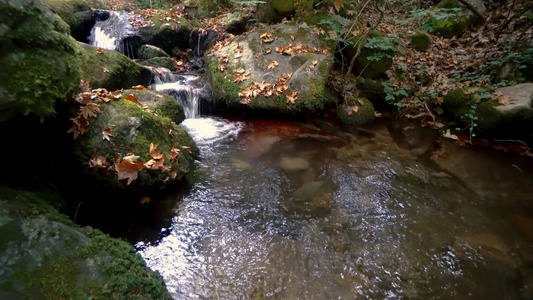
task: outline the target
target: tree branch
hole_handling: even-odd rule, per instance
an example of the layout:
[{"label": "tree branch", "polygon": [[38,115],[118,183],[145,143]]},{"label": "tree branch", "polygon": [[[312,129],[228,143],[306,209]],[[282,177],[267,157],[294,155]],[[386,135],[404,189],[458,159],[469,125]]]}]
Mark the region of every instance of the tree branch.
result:
[{"label": "tree branch", "polygon": [[486,22],[486,18],[470,3],[465,0],[457,0],[464,5],[471,11],[478,16],[484,21],[482,22]]}]

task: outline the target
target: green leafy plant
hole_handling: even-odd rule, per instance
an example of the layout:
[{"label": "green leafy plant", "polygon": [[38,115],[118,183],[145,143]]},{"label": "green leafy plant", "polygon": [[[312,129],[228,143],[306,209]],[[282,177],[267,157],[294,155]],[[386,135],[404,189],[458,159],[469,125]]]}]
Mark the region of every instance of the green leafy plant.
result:
[{"label": "green leafy plant", "polygon": [[442,8],[443,9],[420,9],[411,11],[411,16],[403,20],[396,20],[396,24],[405,24],[409,23],[414,22],[414,27],[418,30],[420,29],[427,32],[433,32],[438,29],[447,26],[452,25],[452,19],[462,15],[462,10],[459,8],[450,8],[446,9]]},{"label": "green leafy plant", "polygon": [[396,88],[396,90],[393,86],[393,82],[394,81],[390,80],[387,82],[382,84],[384,88],[384,92],[386,95],[385,100],[390,104],[400,109],[402,105],[400,101],[399,102],[400,97],[407,97],[409,96],[408,92],[406,88]]},{"label": "green leafy plant", "polygon": [[394,56],[390,54],[397,51],[397,46],[401,41],[397,38],[393,37],[375,38],[375,37],[368,40],[364,45],[364,48],[380,50],[367,58],[370,61],[379,61],[384,58],[391,58]]}]

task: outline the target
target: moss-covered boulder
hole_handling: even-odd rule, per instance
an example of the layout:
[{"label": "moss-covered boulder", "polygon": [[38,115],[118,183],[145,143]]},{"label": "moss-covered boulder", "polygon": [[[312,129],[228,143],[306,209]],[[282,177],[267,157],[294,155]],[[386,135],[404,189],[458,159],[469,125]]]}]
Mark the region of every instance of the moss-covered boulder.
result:
[{"label": "moss-covered boulder", "polygon": [[533,82],[533,57],[526,61],[520,62],[516,62],[515,59],[510,59],[502,65],[496,70],[496,74],[494,80],[497,84],[503,81],[516,82],[516,83],[523,82]]},{"label": "moss-covered boulder", "polygon": [[280,13],[285,13],[292,12],[295,10],[296,6],[296,1],[292,0],[271,0],[270,3],[271,7]]},{"label": "moss-covered boulder", "polygon": [[361,77],[356,80],[356,87],[359,92],[359,96],[367,99],[371,101],[376,111],[389,110],[393,110],[398,108],[394,103],[386,100],[387,96],[385,92],[385,87],[384,83],[379,81],[367,79]]},{"label": "moss-covered boulder", "polygon": [[174,71],[176,70],[176,66],[173,60],[169,57],[155,57],[142,62],[140,62],[140,63],[147,66],[151,66],[159,68],[161,67],[164,68]]},{"label": "moss-covered boulder", "polygon": [[0,121],[10,118],[17,114],[27,114],[32,113],[42,118],[49,117],[55,113],[55,104],[57,100],[64,100],[79,84],[81,76],[81,50],[73,38],[69,36],[68,25],[47,9],[37,0],[12,1],[0,0],[0,8],[2,15],[0,22],[0,89]]},{"label": "moss-covered boulder", "polygon": [[343,123],[351,125],[368,125],[373,123],[375,118],[375,112],[373,104],[368,99],[362,98],[350,98],[338,107],[337,113],[338,117]]},{"label": "moss-covered boulder", "polygon": [[357,49],[360,43],[364,43],[362,47],[359,55],[356,59],[354,67],[352,71],[356,75],[371,79],[375,78],[387,71],[392,66],[395,47],[392,40],[384,38],[379,32],[374,30],[370,33],[365,41],[362,40],[363,36],[362,34],[351,39],[352,44],[344,46],[342,52],[348,64],[349,64],[357,52]]},{"label": "moss-covered boulder", "polygon": [[96,15],[92,8],[104,8],[104,4],[98,0],[42,0],[42,3],[54,13],[58,15],[69,25],[72,37],[80,41],[85,41],[96,21]]},{"label": "moss-covered boulder", "polygon": [[37,192],[24,192],[0,186],[0,228],[3,232],[0,236],[0,261],[2,268],[0,275],[0,294],[3,299],[167,299],[171,298],[159,273],[150,270],[140,255],[135,253],[133,247],[125,242],[110,237],[89,227],[80,228],[46,202],[48,196]]},{"label": "moss-covered boulder", "polygon": [[191,33],[193,29],[192,22],[191,22],[184,18],[172,18],[172,20],[167,22],[166,19],[170,12],[161,10],[157,14],[149,19],[155,25],[142,27],[138,29],[138,35],[145,45],[146,44],[153,45],[160,48],[165,52],[173,56],[177,55],[182,51],[189,49],[187,48],[193,49],[195,45],[191,45],[190,40]]},{"label": "moss-covered boulder", "polygon": [[333,61],[332,48],[322,37],[311,34],[312,28],[303,23],[298,25],[282,24],[257,30],[244,37],[237,37],[229,44],[207,55],[207,76],[211,84],[213,95],[213,105],[215,110],[221,107],[226,107],[244,114],[251,114],[258,113],[264,116],[304,114],[320,111],[324,108],[326,102],[325,91],[325,86]]},{"label": "moss-covered boulder", "polygon": [[415,50],[424,52],[428,50],[429,49],[430,39],[428,35],[422,32],[417,32],[411,36],[411,44]]},{"label": "moss-covered boulder", "polygon": [[165,51],[158,47],[151,45],[146,44],[141,46],[138,51],[138,58],[140,59],[147,60],[152,58],[161,57],[170,57]]},{"label": "moss-covered boulder", "polygon": [[[451,9],[458,8],[460,9],[456,16],[448,18],[441,25],[437,25],[432,31],[434,34],[449,38],[463,34],[471,25],[479,23],[482,19],[478,15],[474,13],[457,0],[443,0],[434,7],[434,9]],[[470,0],[469,2],[481,15],[486,16],[486,8],[483,0]]]},{"label": "moss-covered boulder", "polygon": [[89,80],[92,88],[105,88],[109,90],[115,90],[123,88],[129,88],[136,85],[142,85],[146,86],[150,84],[152,80],[152,72],[149,68],[144,67],[118,52],[107,50],[98,50],[98,48],[87,44],[80,43],[83,49],[83,57],[84,61],[83,68],[83,80]]},{"label": "moss-covered boulder", "polygon": [[302,4],[310,2],[312,3],[314,1],[302,1],[286,0],[288,1],[280,0],[270,0],[263,4],[259,4],[257,8],[256,17],[260,22],[269,23],[271,24],[280,22],[284,17],[287,17],[294,13],[297,8],[298,3],[296,2],[301,2]]},{"label": "moss-covered boulder", "polygon": [[177,124],[181,123],[185,118],[184,110],[180,103],[171,97],[166,94],[151,90],[148,89],[144,90],[136,90],[130,89],[128,90],[124,90],[123,94],[126,95],[133,94],[142,104],[147,106],[158,115],[169,118],[172,121]]},{"label": "moss-covered boulder", "polygon": [[123,99],[100,104],[94,103],[93,108],[98,104],[97,117],[90,118],[87,132],[76,139],[74,147],[75,159],[80,168],[80,172],[100,185],[125,194],[135,193],[140,191],[147,192],[156,189],[164,189],[167,185],[179,180],[189,171],[193,158],[198,155],[198,148],[186,131],[167,118],[158,116],[135,103],[136,99],[126,94]]}]

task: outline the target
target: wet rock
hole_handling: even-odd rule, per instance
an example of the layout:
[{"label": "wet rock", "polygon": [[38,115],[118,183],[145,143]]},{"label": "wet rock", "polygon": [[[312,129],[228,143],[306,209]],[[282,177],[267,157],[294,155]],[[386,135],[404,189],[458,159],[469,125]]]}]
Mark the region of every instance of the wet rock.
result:
[{"label": "wet rock", "polygon": [[176,70],[176,66],[173,60],[169,57],[155,57],[142,62],[140,63],[143,65],[150,66],[158,68],[165,68],[169,70],[174,71]]},{"label": "wet rock", "polygon": [[373,104],[368,99],[362,98],[350,98],[343,104],[338,106],[337,114],[338,118],[345,124],[356,125],[368,125],[373,123],[375,118],[375,112]]},{"label": "wet rock", "polygon": [[[186,131],[168,119],[158,116],[146,111],[139,105],[123,99],[100,104],[98,116],[91,119],[87,132],[76,139],[74,147],[74,157],[82,175],[97,185],[125,195],[157,189],[162,189],[170,184],[179,180],[189,171],[194,157],[198,155],[199,149]],[[151,161],[152,157],[150,153],[150,143],[156,144],[163,155],[164,168],[152,169],[145,167],[138,171],[138,178],[127,185],[128,180],[119,180],[116,172],[111,172],[106,168],[88,168],[90,159],[102,156],[112,165],[116,162],[117,158],[122,158],[129,153],[136,155],[139,163]],[[112,136],[109,141],[102,138],[102,132],[109,128],[113,129]],[[171,148],[179,149],[176,159],[171,160]]]},{"label": "wet rock", "polygon": [[158,47],[151,45],[146,44],[141,46],[138,51],[138,58],[141,59],[146,60],[157,57],[169,57],[169,56],[165,51]]},{"label": "wet rock", "polygon": [[308,161],[302,158],[296,157],[282,157],[281,161],[280,162],[280,167],[285,171],[293,172],[296,171],[302,171],[308,169],[310,165]]},{"label": "wet rock", "polygon": [[80,58],[81,50],[73,38],[69,36],[69,29],[67,24],[41,4],[39,0],[27,0],[23,1],[0,1],[0,8],[3,16],[0,20],[0,64],[1,68],[0,77],[0,121],[6,120],[18,114],[34,114],[43,119],[54,114],[56,101],[65,99],[79,86],[82,62]]},{"label": "wet rock", "polygon": [[495,261],[513,266],[515,265],[515,257],[513,257],[508,245],[503,242],[498,236],[488,233],[476,234],[466,235],[459,238],[454,242],[454,248],[457,255],[460,259],[465,260],[471,259],[472,255],[480,255],[485,259]]},{"label": "wet rock", "polygon": [[230,159],[233,164],[236,168],[244,171],[246,170],[250,170],[252,169],[252,165],[249,163],[243,160],[234,157]]},{"label": "wet rock", "polygon": [[317,181],[313,181],[304,184],[292,194],[287,203],[287,208],[289,213],[294,213],[314,217],[322,216],[328,213],[331,209],[332,202],[333,200],[328,187],[325,182]]},{"label": "wet rock", "polygon": [[519,213],[516,213],[512,214],[512,222],[515,226],[523,235],[531,240],[533,240],[533,218],[528,217]]},{"label": "wet rock", "polygon": [[0,187],[0,244],[0,262],[2,266],[0,277],[2,284],[0,294],[3,299],[86,299],[94,298],[103,299],[119,298],[124,299],[171,299],[160,274],[149,269],[140,255],[136,253],[131,245],[117,239],[113,239],[97,230],[87,227],[81,228],[73,223],[64,215],[59,214],[56,209],[46,203],[47,195],[39,192],[33,193],[13,190],[5,187]]},{"label": "wet rock", "polygon": [[432,148],[433,140],[436,136],[433,131],[420,127],[418,124],[409,122],[405,120],[396,120],[389,125],[388,128],[391,136],[394,141],[400,148],[409,149],[413,155],[418,156],[422,155]]},{"label": "wet rock", "polygon": [[152,80],[152,72],[149,68],[144,67],[118,52],[109,50],[104,50],[103,54],[97,51],[98,48],[87,44],[80,43],[83,49],[83,55],[84,63],[82,69],[83,73],[82,80],[89,80],[92,88],[105,88],[109,90],[115,90],[123,88],[130,88],[136,85],[141,85],[148,86]]},{"label": "wet rock", "polygon": [[[259,29],[245,36],[237,37],[228,45],[206,56],[207,73],[213,92],[213,101],[212,106],[219,109],[225,109],[242,114],[256,114],[266,116],[304,114],[320,111],[326,106],[325,86],[333,61],[333,57],[330,46],[323,37],[310,34],[312,28],[304,23],[298,25],[280,24],[266,28]],[[264,82],[271,85],[278,84],[281,75],[292,73],[292,77],[287,81],[288,88],[279,95],[273,94],[269,96],[259,95],[255,97],[251,96],[248,104],[238,95],[241,91],[250,86],[251,82],[259,83]],[[284,47],[290,44],[296,47],[300,42],[302,46],[315,47],[317,51],[306,51],[289,55],[283,55],[275,51],[276,47]],[[250,70],[250,78],[241,82],[234,82],[234,76],[233,71],[239,69]],[[278,38],[269,43],[261,42],[260,34],[271,34]],[[287,92],[298,92],[298,97],[292,104],[286,97]],[[275,60],[279,63],[272,69],[267,68],[268,63]],[[228,55],[228,63],[219,62],[218,57]],[[236,57],[236,47],[242,48],[242,56]],[[227,67],[223,72],[218,69],[222,64]],[[268,48],[272,51],[267,55],[264,51]],[[298,43],[292,40],[290,36],[294,36]]]},{"label": "wet rock", "polygon": [[147,89],[145,90],[136,90],[131,89],[127,90],[124,90],[123,95],[127,95],[131,94],[135,95],[138,100],[144,105],[148,107],[158,115],[164,117],[168,118],[176,124],[180,124],[185,118],[184,110],[180,103],[171,97],[166,94]]}]

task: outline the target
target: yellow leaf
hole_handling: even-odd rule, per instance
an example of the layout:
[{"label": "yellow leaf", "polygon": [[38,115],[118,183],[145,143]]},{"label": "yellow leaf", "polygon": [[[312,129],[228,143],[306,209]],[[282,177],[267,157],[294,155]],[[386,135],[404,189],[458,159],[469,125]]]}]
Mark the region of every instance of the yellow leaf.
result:
[{"label": "yellow leaf", "polygon": [[352,109],[355,113],[357,113],[359,109],[359,107],[357,106],[353,106]]},{"label": "yellow leaf", "polygon": [[289,103],[289,101],[293,105],[298,98],[298,91],[296,91],[292,93],[288,92],[286,93],[287,103]]},{"label": "yellow leaf", "polygon": [[132,86],[132,89],[137,90],[147,90],[145,89],[147,88],[142,85],[135,85],[137,86]]},{"label": "yellow leaf", "polygon": [[275,60],[268,62],[267,67],[268,69],[272,69],[279,65],[279,63]]}]

